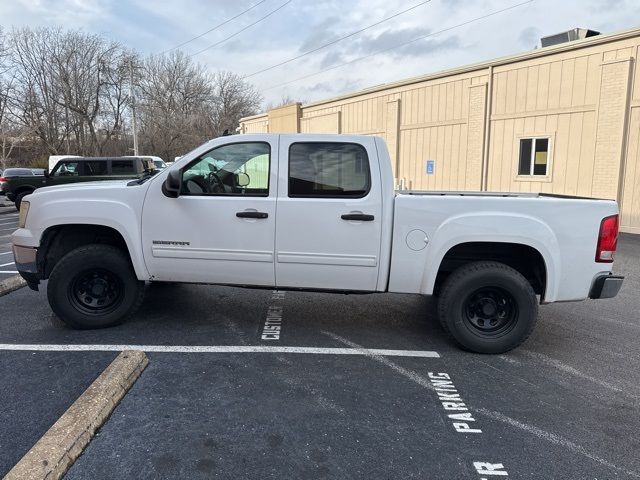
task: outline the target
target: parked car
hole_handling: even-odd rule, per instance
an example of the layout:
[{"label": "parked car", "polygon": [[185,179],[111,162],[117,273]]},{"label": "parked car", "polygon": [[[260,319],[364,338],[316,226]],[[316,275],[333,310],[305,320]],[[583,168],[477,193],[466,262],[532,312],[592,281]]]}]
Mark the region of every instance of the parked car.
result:
[{"label": "parked car", "polygon": [[8,168],[1,173],[0,174],[0,194],[5,195],[8,190],[9,179],[13,177],[21,177],[26,176],[31,177],[36,176],[40,176],[44,175],[44,169],[40,169],[24,168],[18,167],[20,168]]},{"label": "parked car", "polygon": [[526,193],[518,194],[475,192],[394,192],[391,160],[382,138],[350,135],[300,135],[254,134],[214,139],[193,151],[157,175],[136,181],[63,186],[37,191],[22,203],[18,230],[11,235],[17,269],[33,290],[46,278],[49,305],[62,321],[75,328],[98,328],[120,324],[140,306],[146,282],[186,282],[306,290],[412,293],[438,296],[438,315],[444,328],[464,349],[485,353],[503,353],[521,344],[533,332],[539,303],[615,297],[624,279],[611,273],[618,233],[618,208],[615,201]]},{"label": "parked car", "polygon": [[52,172],[43,171],[44,176],[37,176],[27,174],[13,176],[7,179],[5,189],[7,199],[14,202],[18,210],[22,200],[25,196],[30,194],[38,188],[63,184],[103,180],[126,179],[138,178],[147,172],[156,171],[154,164],[151,159],[140,157],[65,157],[65,159],[58,160]]}]

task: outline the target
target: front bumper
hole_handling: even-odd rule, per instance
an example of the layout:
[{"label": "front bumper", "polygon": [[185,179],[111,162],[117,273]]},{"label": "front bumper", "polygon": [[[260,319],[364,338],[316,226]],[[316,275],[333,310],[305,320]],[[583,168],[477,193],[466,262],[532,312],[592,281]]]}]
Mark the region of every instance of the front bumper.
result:
[{"label": "front bumper", "polygon": [[32,290],[38,290],[38,286],[40,279],[37,263],[37,249],[33,247],[28,247],[13,245],[14,261],[18,272],[24,279]]},{"label": "front bumper", "polygon": [[622,285],[624,278],[623,276],[605,275],[600,275],[595,279],[588,297],[594,299],[612,298],[617,295]]}]

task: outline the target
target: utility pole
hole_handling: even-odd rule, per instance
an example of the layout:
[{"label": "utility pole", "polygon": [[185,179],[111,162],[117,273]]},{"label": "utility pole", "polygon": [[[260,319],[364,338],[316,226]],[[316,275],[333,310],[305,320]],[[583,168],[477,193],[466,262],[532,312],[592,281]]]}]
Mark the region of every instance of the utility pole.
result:
[{"label": "utility pole", "polygon": [[130,63],[130,95],[132,118],[133,142],[133,146],[134,154],[136,157],[139,153],[138,149],[137,126],[136,116],[135,101],[134,90],[133,59],[131,59],[129,63]]}]

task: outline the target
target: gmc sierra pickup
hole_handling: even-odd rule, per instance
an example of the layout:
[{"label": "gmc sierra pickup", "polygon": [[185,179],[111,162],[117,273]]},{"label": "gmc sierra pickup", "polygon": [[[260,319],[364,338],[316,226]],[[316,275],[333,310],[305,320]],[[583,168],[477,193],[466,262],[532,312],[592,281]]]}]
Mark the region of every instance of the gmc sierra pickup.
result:
[{"label": "gmc sierra pickup", "polygon": [[395,191],[389,154],[382,139],[368,136],[250,134],[217,138],[197,148],[160,173],[132,181],[108,181],[42,188],[22,200],[19,228],[12,237],[16,267],[33,290],[45,278],[50,307],[65,322],[76,329],[114,326],[129,317],[142,302],[145,282],[182,282],[342,292],[396,292],[438,296],[438,315],[445,330],[464,349],[486,353],[506,352],[524,342],[534,327],[539,303],[615,297],[624,279],[611,273],[618,232],[618,208],[614,201],[535,194]]}]

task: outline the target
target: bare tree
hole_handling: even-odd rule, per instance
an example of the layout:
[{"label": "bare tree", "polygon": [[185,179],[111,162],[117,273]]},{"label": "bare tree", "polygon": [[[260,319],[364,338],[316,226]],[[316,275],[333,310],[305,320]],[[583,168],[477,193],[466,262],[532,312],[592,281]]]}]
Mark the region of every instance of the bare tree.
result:
[{"label": "bare tree", "polygon": [[215,100],[215,108],[211,112],[211,123],[213,136],[220,136],[226,130],[232,133],[238,124],[240,118],[255,114],[258,110],[262,102],[262,97],[258,91],[250,84],[245,81],[239,76],[231,72],[225,71],[220,71],[214,75],[213,80]]},{"label": "bare tree", "polygon": [[5,35],[0,27],[0,169],[3,170],[7,168],[10,157],[15,147],[19,144],[22,139],[24,132],[17,124],[12,116],[11,99],[15,89],[16,82],[15,75],[11,73],[9,64],[10,56]]},{"label": "bare tree", "polygon": [[182,52],[176,51],[164,56],[151,56],[146,59],[142,68],[143,74],[139,77],[141,125],[140,132],[143,151],[156,154],[168,159],[185,153],[204,141],[210,136],[209,115],[214,106],[214,93],[211,75],[201,66],[196,64]]},{"label": "bare tree", "polygon": [[136,91],[140,123],[139,133],[141,152],[170,158],[183,154],[208,139],[234,130],[240,118],[255,113],[260,106],[261,97],[255,88],[231,72],[212,73],[178,50],[162,56],[152,56],[142,59],[119,43],[107,39],[103,36],[54,28],[16,28],[4,36],[0,29],[0,158],[5,166],[9,157],[27,164],[45,160],[49,154],[118,155],[127,153],[131,144],[131,91]]},{"label": "bare tree", "polygon": [[17,83],[14,97],[16,116],[22,125],[31,129],[36,137],[40,139],[46,151],[52,154],[62,153],[73,127],[71,118],[68,111],[59,104],[62,94],[52,80],[51,74],[54,69],[52,59],[60,46],[55,40],[60,34],[60,29],[44,29],[34,30],[23,28],[12,32],[10,39],[12,51],[12,61]]},{"label": "bare tree", "polygon": [[266,111],[286,106],[296,103],[304,103],[304,100],[296,100],[289,96],[290,95],[282,96],[280,100],[276,102],[269,102],[265,104],[264,110]]},{"label": "bare tree", "polygon": [[77,151],[87,154],[102,154],[105,146],[120,129],[123,113],[127,100],[124,90],[128,62],[132,61],[131,56],[118,42],[107,42],[100,36],[72,31],[56,36],[56,44],[60,46],[53,51],[52,60],[53,65],[52,80],[55,89],[61,93],[61,98],[55,100],[58,105],[75,115],[75,137],[77,144]]}]

